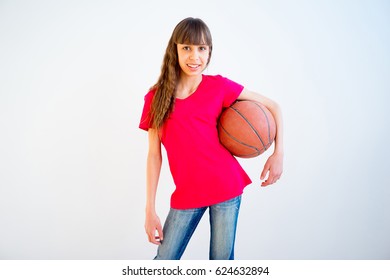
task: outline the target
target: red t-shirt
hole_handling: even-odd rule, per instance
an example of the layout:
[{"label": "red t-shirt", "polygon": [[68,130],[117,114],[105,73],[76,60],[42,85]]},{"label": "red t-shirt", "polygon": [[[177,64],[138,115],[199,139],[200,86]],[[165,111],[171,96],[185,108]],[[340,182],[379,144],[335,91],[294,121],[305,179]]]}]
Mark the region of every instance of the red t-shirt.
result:
[{"label": "red t-shirt", "polygon": [[[171,207],[177,209],[197,208],[211,205],[222,202],[242,194],[243,189],[252,182],[235,157],[230,154],[219,142],[217,127],[217,120],[223,108],[231,105],[237,98],[243,90],[242,86],[226,78],[219,76],[202,75],[202,80],[195,93],[184,99],[176,98],[173,111],[163,126],[161,140],[166,150],[170,168],[176,188],[171,197]],[[145,97],[145,102],[139,127],[147,131],[150,126],[149,112],[155,90],[150,92]]]}]

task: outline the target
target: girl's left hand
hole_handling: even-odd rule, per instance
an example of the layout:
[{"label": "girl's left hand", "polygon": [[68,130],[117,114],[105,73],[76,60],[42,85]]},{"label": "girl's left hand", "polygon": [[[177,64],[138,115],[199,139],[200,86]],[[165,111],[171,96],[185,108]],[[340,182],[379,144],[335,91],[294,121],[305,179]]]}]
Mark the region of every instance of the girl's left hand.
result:
[{"label": "girl's left hand", "polygon": [[[283,155],[274,153],[268,159],[261,174],[260,179],[265,181],[263,181],[261,184],[262,187],[265,187],[274,183],[280,178],[283,171]],[[266,176],[267,174],[268,172],[268,179],[264,180]]]}]

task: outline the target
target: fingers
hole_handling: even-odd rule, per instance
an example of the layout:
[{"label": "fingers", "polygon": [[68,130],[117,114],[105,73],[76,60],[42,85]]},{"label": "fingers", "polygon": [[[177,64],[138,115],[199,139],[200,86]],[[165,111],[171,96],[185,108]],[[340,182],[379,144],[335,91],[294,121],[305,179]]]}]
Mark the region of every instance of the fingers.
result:
[{"label": "fingers", "polygon": [[276,181],[280,178],[280,174],[279,176],[273,175],[271,175],[271,172],[269,176],[265,181],[264,180],[261,184],[262,187],[265,187],[272,184],[276,183]]},{"label": "fingers", "polygon": [[[262,188],[275,183],[281,176],[283,168],[283,159],[281,156],[277,155],[272,155],[272,156],[268,158],[267,162],[265,163],[264,168],[259,179],[264,180],[261,184]],[[268,178],[266,178],[266,177],[268,173]]]},{"label": "fingers", "polygon": [[147,219],[145,225],[145,230],[148,237],[148,241],[156,245],[160,245],[162,240],[163,240],[163,232],[161,224],[157,216],[156,216],[151,219]]},{"label": "fingers", "polygon": [[260,177],[261,181],[262,179],[263,181],[266,176],[267,172],[268,172],[270,167],[268,163],[268,161],[267,161],[264,167]]},{"label": "fingers", "polygon": [[[262,187],[265,187],[272,184],[276,183],[276,181],[280,179],[281,175],[281,173],[279,172],[276,173],[271,169],[265,167],[261,175],[260,179],[263,180],[264,180],[261,184]],[[268,177],[265,181],[266,176],[268,172]]]},{"label": "fingers", "polygon": [[[265,181],[261,182],[261,186],[264,187],[269,185],[273,183],[274,183],[273,176],[271,176],[271,174],[270,165],[268,161],[267,161],[261,174],[260,179]],[[266,177],[268,173],[268,178],[265,180],[263,179],[267,178]]]},{"label": "fingers", "polygon": [[153,244],[158,245],[162,244],[161,243],[160,240],[163,240],[160,237],[159,233],[155,229],[148,232],[147,233],[148,237],[148,241]]},{"label": "fingers", "polygon": [[163,240],[163,231],[160,223],[157,228],[157,231],[160,242],[161,241]]},{"label": "fingers", "polygon": [[163,232],[162,228],[160,224],[158,224],[151,234],[150,233],[149,240],[150,242],[157,245],[160,245],[162,240],[163,240]]}]

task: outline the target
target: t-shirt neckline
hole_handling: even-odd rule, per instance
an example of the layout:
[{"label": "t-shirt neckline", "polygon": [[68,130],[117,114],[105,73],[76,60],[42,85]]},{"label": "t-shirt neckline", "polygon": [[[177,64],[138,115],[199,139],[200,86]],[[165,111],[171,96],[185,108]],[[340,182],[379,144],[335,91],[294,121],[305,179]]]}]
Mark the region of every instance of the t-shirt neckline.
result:
[{"label": "t-shirt neckline", "polygon": [[202,86],[205,79],[205,77],[202,73],[202,79],[199,84],[198,86],[193,93],[188,96],[184,98],[179,98],[175,97],[175,101],[185,101],[189,99],[193,96],[199,91]]}]

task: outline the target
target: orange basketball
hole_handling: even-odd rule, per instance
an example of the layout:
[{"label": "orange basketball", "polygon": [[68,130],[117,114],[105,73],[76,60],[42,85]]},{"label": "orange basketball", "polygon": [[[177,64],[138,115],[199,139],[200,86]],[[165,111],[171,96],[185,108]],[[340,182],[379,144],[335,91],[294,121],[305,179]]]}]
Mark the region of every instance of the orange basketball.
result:
[{"label": "orange basketball", "polygon": [[235,156],[245,158],[250,158],[255,157],[261,154],[270,147],[274,140],[276,132],[276,126],[275,121],[270,111],[265,106],[260,103],[246,100],[236,102],[222,112],[218,122],[218,131],[221,144]]}]

